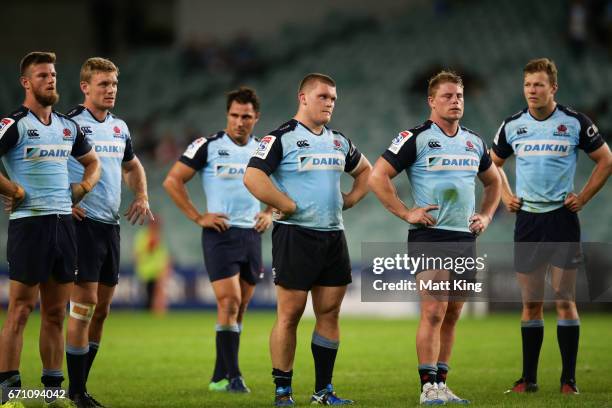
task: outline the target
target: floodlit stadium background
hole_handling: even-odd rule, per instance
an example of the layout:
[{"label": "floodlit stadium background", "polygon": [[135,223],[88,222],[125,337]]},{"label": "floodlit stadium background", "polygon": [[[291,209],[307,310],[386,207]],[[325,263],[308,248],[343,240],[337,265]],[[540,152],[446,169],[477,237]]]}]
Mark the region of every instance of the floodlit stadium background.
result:
[{"label": "floodlit stadium background", "polygon": [[[25,0],[3,4],[3,47],[0,62],[0,113],[9,113],[23,101],[23,92],[18,82],[18,64],[21,57],[32,49],[56,51],[60,101],[57,110],[64,111],[83,100],[77,83],[80,64],[89,56],[105,56],[117,63],[121,71],[118,102],[114,112],[129,124],[137,153],[146,168],[152,209],[164,222],[164,237],[173,255],[174,273],[167,290],[172,308],[214,306],[214,298],[203,267],[199,228],[184,217],[162,190],[160,181],[191,139],[221,130],[225,124],[225,92],[243,84],[254,87],[262,100],[261,118],[255,133],[261,137],[294,115],[296,107],[296,88],[303,75],[316,70],[330,75],[337,80],[339,98],[331,127],[343,131],[373,163],[397,133],[427,119],[426,78],[442,67],[458,71],[465,77],[466,113],[461,124],[479,133],[489,145],[502,120],[523,108],[522,67],[531,58],[546,56],[556,60],[561,76],[557,101],[588,114],[606,137],[612,134],[612,108],[608,99],[612,83],[612,0],[585,1],[584,15],[568,1],[548,0],[487,1],[483,0],[379,1],[313,0],[307,2],[263,0],[258,1],[206,2],[194,0],[109,1],[95,0]],[[344,217],[353,263],[360,264],[361,241],[405,241],[407,227],[385,210],[371,194]],[[612,191],[608,185],[580,214],[584,241],[611,242],[610,222]],[[136,227],[122,224],[122,277],[115,306],[138,306],[142,301],[142,289],[132,273],[132,242]],[[342,312],[392,314],[415,312],[415,305],[360,304],[360,292],[352,288]],[[494,242],[511,242],[514,217],[500,209],[490,228],[479,240]],[[1,216],[0,227],[0,303],[7,303],[6,241],[7,216]],[[253,306],[273,307],[274,291],[269,282],[257,288]],[[581,152],[575,186],[580,189],[592,169],[592,162]],[[191,194],[201,210],[206,207],[199,176],[189,184]],[[409,187],[404,175],[397,177],[401,196],[409,202]],[[264,236],[264,260],[269,267],[271,260],[269,232]],[[131,199],[131,193],[124,188],[124,208]],[[513,178],[513,159],[507,172]]]}]

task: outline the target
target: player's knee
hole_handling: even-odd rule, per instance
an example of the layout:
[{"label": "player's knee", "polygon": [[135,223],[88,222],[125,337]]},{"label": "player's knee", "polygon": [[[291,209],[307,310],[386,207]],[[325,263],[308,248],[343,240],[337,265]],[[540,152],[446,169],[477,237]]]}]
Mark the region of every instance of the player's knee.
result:
[{"label": "player's knee", "polygon": [[559,317],[563,319],[573,319],[577,313],[575,303],[571,301],[563,300],[559,300],[561,301],[556,301],[556,306],[557,312]]},{"label": "player's knee", "polygon": [[435,302],[426,306],[422,310],[422,317],[425,322],[431,326],[437,326],[441,325],[445,317],[447,309],[447,304],[443,302]]},{"label": "player's knee", "polygon": [[96,307],[95,303],[85,303],[70,301],[70,317],[80,321],[88,323],[92,320]]},{"label": "player's knee", "polygon": [[9,309],[11,310],[11,314],[7,320],[13,322],[13,329],[22,330],[25,326],[29,317],[35,306],[33,303],[20,303]]},{"label": "player's knee", "polygon": [[65,317],[66,316],[65,305],[57,305],[59,306],[46,307],[41,310],[41,314],[42,324],[52,326],[59,328],[62,328]]},{"label": "player's knee", "polygon": [[278,316],[277,323],[278,321],[278,325],[284,328],[293,330],[297,329],[301,317],[301,313],[295,310],[289,312],[286,311]]},{"label": "player's knee", "polygon": [[459,308],[448,308],[444,316],[444,322],[447,323],[454,324],[459,320],[461,313],[461,309]]},{"label": "player's knee", "polygon": [[526,314],[531,318],[535,318],[533,319],[540,318],[537,316],[540,316],[542,312],[543,308],[543,302],[525,302],[523,305],[523,309]]},{"label": "player's knee", "polygon": [[100,304],[96,305],[92,318],[92,321],[94,321],[101,324],[105,321],[108,316],[110,312],[110,305],[111,304],[108,303],[104,304]]},{"label": "player's knee", "polygon": [[225,296],[218,299],[218,306],[220,311],[227,316],[235,317],[239,314],[241,304],[239,296]]}]

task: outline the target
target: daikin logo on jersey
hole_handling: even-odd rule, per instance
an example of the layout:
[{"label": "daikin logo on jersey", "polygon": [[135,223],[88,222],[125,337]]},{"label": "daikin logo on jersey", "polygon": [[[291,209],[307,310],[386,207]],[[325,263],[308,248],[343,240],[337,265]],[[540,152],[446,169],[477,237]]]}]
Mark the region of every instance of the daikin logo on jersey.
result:
[{"label": "daikin logo on jersey", "polygon": [[124,143],[120,142],[95,142],[94,147],[95,152],[101,157],[106,157],[123,158],[124,154]]},{"label": "daikin logo on jersey", "polygon": [[343,155],[339,154],[312,154],[310,155],[303,155],[299,156],[299,171],[322,170],[335,170],[344,171],[345,159]]},{"label": "daikin logo on jersey", "polygon": [[457,170],[478,170],[480,161],[471,155],[433,155],[427,157],[427,170],[430,171]]},{"label": "daikin logo on jersey", "polygon": [[71,152],[71,148],[67,148],[66,146],[62,145],[43,145],[35,147],[26,147],[24,153],[24,160],[36,160],[55,161],[59,161],[66,160],[69,156]]},{"label": "daikin logo on jersey", "polygon": [[561,140],[563,141],[545,140],[532,140],[534,141],[515,143],[514,146],[514,150],[517,156],[568,156],[570,147],[569,141]]},{"label": "daikin logo on jersey", "polygon": [[217,164],[215,167],[215,176],[222,178],[243,178],[246,168],[245,164],[233,163],[227,163],[225,164]]}]

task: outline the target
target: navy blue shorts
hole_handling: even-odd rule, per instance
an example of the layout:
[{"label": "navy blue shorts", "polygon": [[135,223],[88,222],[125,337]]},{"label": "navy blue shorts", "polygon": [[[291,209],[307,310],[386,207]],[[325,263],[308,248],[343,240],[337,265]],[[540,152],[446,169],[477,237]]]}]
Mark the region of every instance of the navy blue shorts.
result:
[{"label": "navy blue shorts", "polygon": [[77,249],[75,227],[73,222],[72,215],[45,215],[20,218],[9,221],[7,248],[7,258],[9,266],[9,278],[27,285],[33,285],[45,282],[51,277],[58,283],[69,283],[74,282],[77,271]]},{"label": "navy blue shorts", "polygon": [[580,239],[580,225],[577,213],[571,211],[565,207],[561,207],[552,211],[541,213],[533,213],[521,210],[517,212],[514,234],[515,247],[514,264],[516,272],[529,273],[546,264],[550,264],[563,269],[576,269],[582,262]]},{"label": "navy blue shorts", "polygon": [[346,239],[343,231],[321,231],[275,222],[272,234],[273,271],[274,283],[284,288],[308,291],[314,286],[345,286],[352,282],[350,259]]},{"label": "navy blue shorts", "polygon": [[78,245],[78,269],[77,282],[98,282],[109,286],[113,286],[117,285],[119,277],[120,245],[120,225],[104,223],[86,218],[82,221],[74,220],[75,225]]},{"label": "navy blue shorts", "polygon": [[418,269],[413,273],[417,274],[426,270],[448,270],[444,266],[451,263],[456,267],[454,269],[448,268],[452,273],[454,278],[469,279],[474,279],[477,271],[475,263],[467,260],[469,259],[476,260],[475,239],[475,235],[468,232],[456,231],[432,228],[420,228],[409,230],[408,239],[408,256],[412,258],[417,258],[428,259],[427,263],[420,263]]},{"label": "navy blue shorts", "polygon": [[253,286],[264,278],[261,245],[261,234],[252,228],[242,228],[232,227],[223,233],[205,227],[202,231],[202,243],[205,265],[211,282],[240,274],[240,278]]}]

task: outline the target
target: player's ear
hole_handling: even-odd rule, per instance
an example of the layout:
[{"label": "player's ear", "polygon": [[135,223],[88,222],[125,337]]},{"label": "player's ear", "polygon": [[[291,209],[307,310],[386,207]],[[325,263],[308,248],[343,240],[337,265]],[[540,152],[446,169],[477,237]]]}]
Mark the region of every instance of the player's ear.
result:
[{"label": "player's ear", "polygon": [[88,95],[89,93],[89,83],[85,81],[81,81],[80,84],[80,88],[84,95]]},{"label": "player's ear", "polygon": [[29,81],[27,77],[25,76],[21,76],[20,79],[20,83],[23,88],[27,90],[27,89],[31,88],[29,86]]},{"label": "player's ear", "polygon": [[428,104],[429,106],[433,111],[434,107],[434,100],[433,96],[428,96]]},{"label": "player's ear", "polygon": [[306,99],[305,92],[301,91],[298,94],[298,101],[300,105],[306,105]]}]

